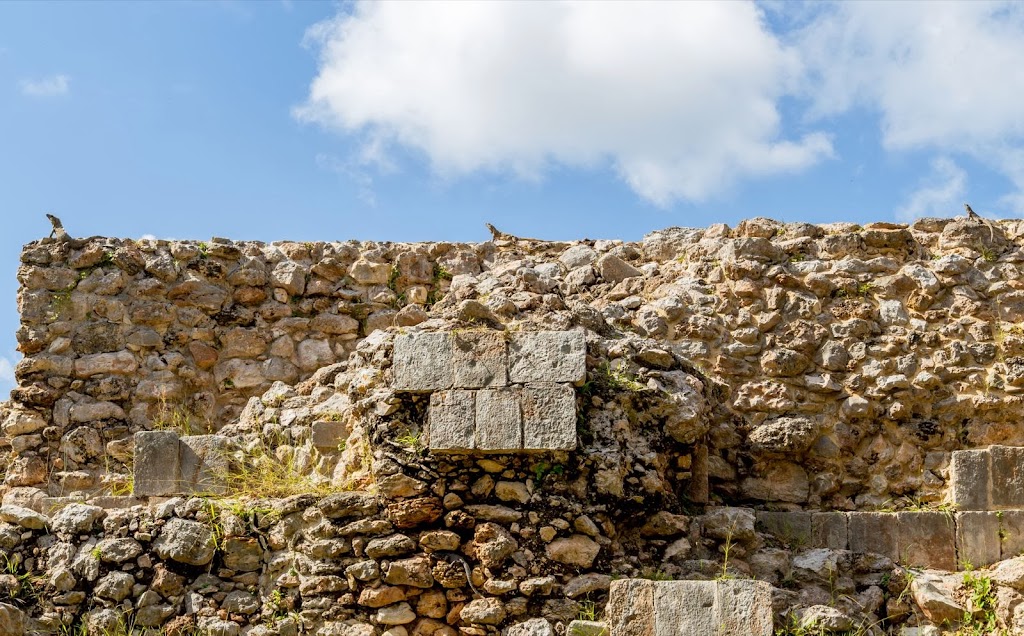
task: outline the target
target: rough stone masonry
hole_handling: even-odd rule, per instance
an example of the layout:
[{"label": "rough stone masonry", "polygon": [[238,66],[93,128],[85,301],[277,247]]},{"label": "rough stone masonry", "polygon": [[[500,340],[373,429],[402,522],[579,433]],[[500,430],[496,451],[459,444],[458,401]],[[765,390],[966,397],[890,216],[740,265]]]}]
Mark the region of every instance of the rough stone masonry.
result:
[{"label": "rough stone masonry", "polygon": [[17,387],[0,407],[0,634],[313,634],[324,636],[623,634],[979,633],[1024,631],[1024,431],[1021,427],[1024,369],[1024,222],[967,218],[818,226],[757,218],[738,225],[666,229],[637,242],[500,239],[477,244],[173,241],[57,237],[25,245],[20,267]]}]

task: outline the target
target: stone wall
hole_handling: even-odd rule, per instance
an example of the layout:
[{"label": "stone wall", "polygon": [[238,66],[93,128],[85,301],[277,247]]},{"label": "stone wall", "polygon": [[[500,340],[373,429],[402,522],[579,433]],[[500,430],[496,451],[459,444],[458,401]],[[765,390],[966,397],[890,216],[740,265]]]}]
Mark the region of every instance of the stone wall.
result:
[{"label": "stone wall", "polygon": [[967,219],[817,226],[753,219],[737,226],[657,231],[640,242],[500,240],[481,244],[275,243],[128,241],[103,238],[35,241],[22,252],[18,384],[2,413],[3,489],[0,535],[12,571],[0,586],[0,613],[43,633],[82,624],[98,634],[119,619],[170,632],[180,623],[213,633],[426,634],[546,633],[603,610],[613,577],[699,579],[755,577],[769,585],[776,622],[837,612],[850,621],[892,629],[936,623],[955,597],[939,610],[930,594],[947,584],[913,577],[905,568],[979,566],[1017,556],[1022,515],[1017,481],[1024,379],[1024,224]]}]

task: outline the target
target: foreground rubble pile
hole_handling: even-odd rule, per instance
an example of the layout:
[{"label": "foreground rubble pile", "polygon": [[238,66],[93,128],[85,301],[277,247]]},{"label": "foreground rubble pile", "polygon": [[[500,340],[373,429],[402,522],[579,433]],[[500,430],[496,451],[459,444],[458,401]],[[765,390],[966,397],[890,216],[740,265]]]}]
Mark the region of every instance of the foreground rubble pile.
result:
[{"label": "foreground rubble pile", "polygon": [[919,221],[911,227],[886,224],[814,226],[753,219],[736,228],[670,229],[636,242],[507,240],[476,244],[163,242],[104,239],[43,240],[26,246],[21,269],[18,386],[2,409],[3,504],[0,508],[0,634],[40,633],[381,634],[682,634],[1024,632],[1024,481],[1021,393],[1024,388],[1024,302],[1022,224],[968,219]]}]

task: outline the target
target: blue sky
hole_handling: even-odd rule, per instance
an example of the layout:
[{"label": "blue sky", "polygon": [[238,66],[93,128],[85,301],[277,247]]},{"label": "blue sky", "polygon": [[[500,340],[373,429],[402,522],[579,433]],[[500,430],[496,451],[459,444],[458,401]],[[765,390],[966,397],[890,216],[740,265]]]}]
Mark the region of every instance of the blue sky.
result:
[{"label": "blue sky", "polygon": [[21,245],[50,232],[43,213],[60,215],[71,234],[133,237],[328,240],[485,240],[484,221],[516,234],[555,238],[637,238],[670,224],[698,226],[762,215],[789,221],[905,221],[920,215],[960,215],[963,200],[989,216],[1019,216],[1024,210],[1024,5],[995,3],[448,3],[212,2],[0,2],[0,219],[0,392],[11,388],[17,323],[15,274]]}]

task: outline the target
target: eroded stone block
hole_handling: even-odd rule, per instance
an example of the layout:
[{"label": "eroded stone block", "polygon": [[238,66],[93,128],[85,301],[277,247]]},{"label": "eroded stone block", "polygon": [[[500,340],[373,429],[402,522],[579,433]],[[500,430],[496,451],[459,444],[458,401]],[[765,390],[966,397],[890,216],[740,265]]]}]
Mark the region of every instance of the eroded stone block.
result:
[{"label": "eroded stone block", "polygon": [[991,460],[991,509],[1017,509],[1024,508],[1024,447],[996,446],[991,446],[988,450]]},{"label": "eroded stone block", "polygon": [[618,636],[650,636],[655,633],[654,590],[654,581],[643,579],[621,579],[611,581],[606,611],[606,620],[609,624],[610,632]]},{"label": "eroded stone block", "polygon": [[336,449],[340,443],[346,440],[351,431],[348,422],[335,420],[335,421],[314,421],[311,426],[312,432],[311,439],[314,445],[319,449]]},{"label": "eroded stone block", "polygon": [[576,446],[576,406],[575,391],[568,385],[526,385],[521,392],[521,405],[523,424],[523,448],[529,450],[574,450]]},{"label": "eroded stone block", "polygon": [[900,564],[910,567],[921,567],[951,571],[956,569],[955,526],[952,514],[939,511],[897,512],[899,540]]},{"label": "eroded stone block", "polygon": [[823,512],[811,514],[811,547],[824,548],[838,550],[846,550],[848,546],[848,518],[846,514],[841,512]]},{"label": "eroded stone block", "polygon": [[137,496],[167,496],[179,494],[181,477],[179,459],[179,435],[173,431],[141,431],[134,434],[133,493]]},{"label": "eroded stone block", "polygon": [[523,448],[520,390],[511,388],[501,388],[499,389],[482,389],[476,392],[476,426],[475,447],[477,451],[494,452],[515,452]]},{"label": "eroded stone block", "polygon": [[990,510],[991,473],[990,466],[990,455],[987,449],[969,450],[955,451],[951,453],[950,468],[949,466],[951,501],[958,510]]},{"label": "eroded stone block", "polygon": [[1001,559],[1005,560],[1024,554],[1024,510],[1009,510],[997,515],[1000,524],[1001,552]]},{"label": "eroded stone block", "polygon": [[717,584],[713,581],[686,581],[684,586],[661,584],[674,582],[665,582],[654,582],[653,589],[655,628],[654,635],[685,634],[717,634],[719,625],[719,614],[717,604]]},{"label": "eroded stone block", "polygon": [[505,334],[500,332],[453,332],[451,337],[452,343],[453,378],[454,388],[475,388],[504,386],[508,384],[508,359]]},{"label": "eroded stone block", "polygon": [[895,561],[899,561],[898,525],[896,515],[890,513],[858,512],[849,514],[848,521],[848,544],[851,551],[859,553],[872,553],[884,555]]},{"label": "eroded stone block", "polygon": [[542,382],[557,383],[580,383],[585,379],[586,371],[585,361],[586,353],[585,341],[581,331],[549,331],[545,332],[518,332],[511,335],[508,345],[509,367],[509,380],[514,383]]},{"label": "eroded stone block", "polygon": [[1000,527],[998,515],[994,512],[972,511],[956,513],[956,544],[958,569],[965,569],[969,566],[974,567],[983,567],[996,562],[1001,558],[1001,550],[999,532]]},{"label": "eroded stone block", "polygon": [[419,333],[396,336],[393,355],[394,388],[401,391],[426,392],[451,388],[453,384],[452,343],[449,333]]},{"label": "eroded stone block", "polygon": [[235,444],[228,438],[220,435],[181,436],[178,452],[181,477],[181,494],[200,493],[224,494],[228,491],[227,484],[231,463],[230,454]]},{"label": "eroded stone block", "polygon": [[[717,592],[718,620],[717,625],[719,634],[742,634],[752,636],[769,636],[773,635],[772,586],[764,581],[744,580],[724,580],[716,582]],[[666,632],[666,635],[678,632]]]},{"label": "eroded stone block", "polygon": [[811,514],[806,512],[792,512],[756,511],[756,522],[758,529],[774,536],[787,545],[798,548],[819,546],[811,546],[812,533]]},{"label": "eroded stone block", "polygon": [[475,449],[476,392],[465,390],[435,391],[430,397],[428,421],[428,443],[431,451],[446,452],[463,452]]}]

